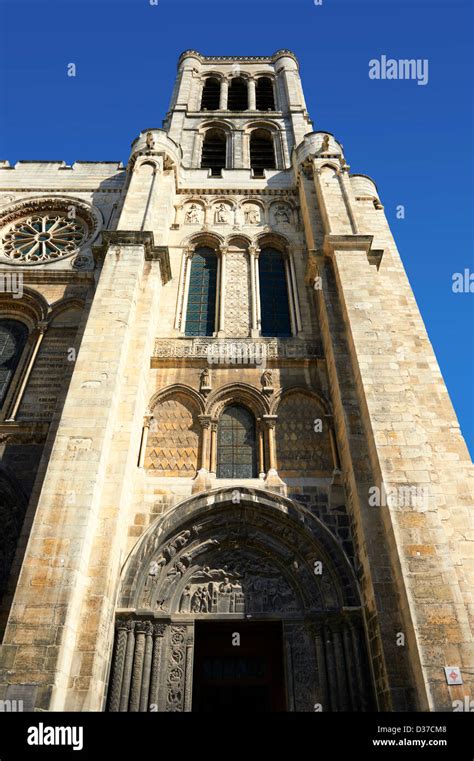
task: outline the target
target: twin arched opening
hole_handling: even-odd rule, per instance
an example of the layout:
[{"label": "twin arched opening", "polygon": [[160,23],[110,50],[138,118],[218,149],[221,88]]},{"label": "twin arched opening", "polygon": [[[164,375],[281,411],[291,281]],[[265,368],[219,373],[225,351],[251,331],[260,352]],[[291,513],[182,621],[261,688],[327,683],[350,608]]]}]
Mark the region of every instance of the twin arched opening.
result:
[{"label": "twin arched opening", "polygon": [[[184,318],[182,328],[186,336],[228,336],[241,337],[257,336],[286,338],[296,334],[298,322],[296,294],[293,271],[288,254],[269,244],[251,253],[246,242],[238,241],[234,250],[230,245],[223,254],[218,248],[207,245],[197,245],[187,259],[182,294]],[[235,313],[239,311],[239,320],[235,320]],[[232,323],[229,314],[230,310],[234,318]],[[234,306],[233,300],[239,301]]]}]

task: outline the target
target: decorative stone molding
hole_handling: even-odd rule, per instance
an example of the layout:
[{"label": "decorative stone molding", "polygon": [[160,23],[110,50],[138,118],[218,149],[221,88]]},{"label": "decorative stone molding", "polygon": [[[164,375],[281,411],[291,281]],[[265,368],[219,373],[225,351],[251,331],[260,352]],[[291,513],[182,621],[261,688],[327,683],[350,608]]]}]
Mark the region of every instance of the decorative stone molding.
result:
[{"label": "decorative stone molding", "polygon": [[105,231],[102,237],[104,245],[95,248],[102,253],[106,251],[108,246],[129,246],[144,245],[145,260],[150,261],[159,261],[160,265],[161,277],[163,285],[167,283],[171,278],[171,271],[169,255],[169,250],[167,246],[156,246],[154,242],[154,234],[150,231],[132,231],[119,230],[115,231]]},{"label": "decorative stone molding", "polygon": [[206,360],[214,366],[236,365],[261,366],[270,361],[284,360],[299,361],[324,359],[321,341],[302,341],[294,339],[254,338],[250,339],[190,338],[179,339],[156,339],[152,360],[152,367],[158,366],[161,361],[170,360],[198,361]]}]

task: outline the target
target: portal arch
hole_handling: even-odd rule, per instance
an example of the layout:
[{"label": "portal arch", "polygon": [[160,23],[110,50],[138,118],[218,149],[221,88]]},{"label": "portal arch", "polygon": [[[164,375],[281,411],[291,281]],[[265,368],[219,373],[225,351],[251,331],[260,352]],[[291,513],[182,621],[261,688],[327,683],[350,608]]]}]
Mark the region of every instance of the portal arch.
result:
[{"label": "portal arch", "polygon": [[[281,621],[288,679],[285,685],[288,709],[308,711],[319,701],[325,710],[367,710],[370,700],[363,620],[356,578],[348,559],[334,536],[309,510],[287,498],[262,490],[245,487],[237,489],[222,488],[199,494],[176,505],[149,527],[132,551],[123,568],[109,696],[109,710],[143,710],[184,711],[192,710],[192,668],[196,628],[201,620],[221,626],[224,621],[269,622]],[[339,677],[331,683],[327,676],[337,666]]]}]

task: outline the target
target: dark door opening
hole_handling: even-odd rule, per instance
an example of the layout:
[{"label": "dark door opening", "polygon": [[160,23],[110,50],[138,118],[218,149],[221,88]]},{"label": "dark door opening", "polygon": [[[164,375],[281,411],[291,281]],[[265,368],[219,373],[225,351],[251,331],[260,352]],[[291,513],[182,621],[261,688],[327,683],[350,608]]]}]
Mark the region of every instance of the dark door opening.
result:
[{"label": "dark door opening", "polygon": [[[235,620],[231,622],[195,622],[195,632],[192,711],[197,712],[225,713],[230,710],[250,713],[286,711],[284,679],[282,627],[280,622],[247,622]],[[236,634],[240,635],[240,645],[233,644]]]}]

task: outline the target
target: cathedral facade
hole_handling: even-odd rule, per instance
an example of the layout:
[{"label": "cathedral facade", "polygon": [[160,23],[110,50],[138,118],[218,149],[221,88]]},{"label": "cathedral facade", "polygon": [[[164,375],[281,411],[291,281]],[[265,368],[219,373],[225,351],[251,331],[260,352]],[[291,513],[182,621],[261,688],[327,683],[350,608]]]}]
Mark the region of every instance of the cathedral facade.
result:
[{"label": "cathedral facade", "polygon": [[128,165],[108,162],[4,162],[0,164],[0,391],[1,395],[0,542],[0,700],[23,700],[26,709],[70,711],[408,711],[452,710],[453,701],[471,693],[473,668],[471,628],[473,582],[472,463],[372,178],[350,172],[342,146],[331,133],[315,131],[306,109],[297,58],[283,49],[269,57],[207,57],[194,50],[182,54],[169,110],[161,129],[144,129],[132,144]]}]

